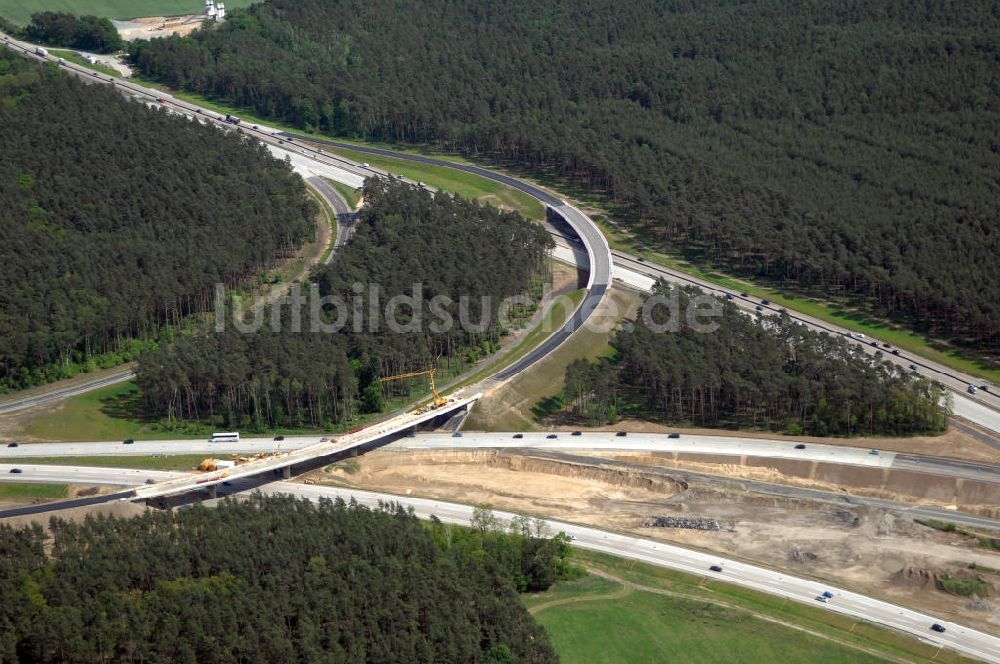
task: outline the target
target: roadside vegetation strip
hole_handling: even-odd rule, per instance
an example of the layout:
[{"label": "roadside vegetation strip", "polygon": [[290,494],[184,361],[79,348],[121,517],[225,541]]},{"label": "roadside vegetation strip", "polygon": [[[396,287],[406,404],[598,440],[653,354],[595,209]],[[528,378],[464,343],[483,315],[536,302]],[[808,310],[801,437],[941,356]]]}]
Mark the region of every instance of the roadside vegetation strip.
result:
[{"label": "roadside vegetation strip", "polygon": [[[756,613],[812,631],[828,635],[854,646],[877,651],[883,656],[920,661],[934,659],[939,662],[964,662],[969,660],[953,651],[939,648],[913,637],[881,627],[872,623],[804,604],[730,584],[723,579],[710,579],[596,552],[574,549],[573,562],[598,569],[627,581],[652,588],[684,593],[700,599],[733,604],[744,610]],[[817,581],[817,586],[822,586],[823,581]]]},{"label": "roadside vegetation strip", "polygon": [[621,230],[604,219],[594,219],[613,249],[641,257],[653,267],[660,266],[706,281],[736,293],[745,293],[758,299],[768,299],[776,306],[785,307],[792,313],[799,313],[892,344],[902,350],[908,351],[947,367],[1000,384],[1000,370],[964,355],[957,349],[944,347],[938,342],[908,330],[889,326],[872,318],[863,312],[840,306],[834,302],[818,300],[814,297],[796,296],[745,280],[725,275],[713,270],[706,270],[680,257],[646,250],[624,235]]},{"label": "roadside vegetation strip", "polygon": [[545,219],[545,209],[543,204],[532,196],[501,183],[467,172],[445,167],[336,147],[320,146],[325,150],[358,162],[366,163],[394,174],[398,174],[415,181],[422,182],[435,188],[457,194],[499,207],[516,210],[529,219],[540,220]]},{"label": "roadside vegetation strip", "polygon": [[361,190],[329,178],[322,178],[341,195],[347,203],[349,208],[353,211],[357,211],[361,202]]},{"label": "roadside vegetation strip", "polygon": [[547,308],[538,324],[532,329],[506,353],[456,384],[447,386],[449,391],[473,384],[501,371],[510,366],[532,351],[550,336],[560,330],[574,313],[587,293],[586,289],[579,289],[554,298]]},{"label": "roadside vegetation strip", "polygon": [[325,220],[331,230],[330,239],[326,247],[321,250],[321,254],[317,262],[320,264],[326,264],[331,254],[335,249],[339,232],[339,226],[337,222],[337,215],[323,196],[321,195],[311,186],[307,183],[307,192],[310,197],[317,202],[320,207],[320,214]]},{"label": "roadside vegetation strip", "polygon": [[[370,154],[353,150],[316,144],[323,151],[334,154],[421,182],[438,189],[499,207],[517,210],[528,219],[545,220],[545,208],[541,202],[529,195],[505,184],[470,173],[447,167],[419,163],[403,159]],[[260,124],[281,130],[305,142],[320,138],[331,138],[325,135],[309,134],[296,127],[257,115],[248,109],[227,104],[200,94],[168,88],[161,83],[135,74],[130,80],[141,86],[166,92],[180,100],[186,101],[223,115],[233,114],[238,116],[245,122]],[[338,141],[355,144],[361,147],[378,147],[421,156],[425,156],[424,152],[402,149],[396,146],[371,143],[333,137]],[[471,162],[452,155],[436,155],[457,164],[467,165]]]},{"label": "roadside vegetation strip", "polygon": [[2,483],[0,487],[0,500],[48,499],[60,499],[68,496],[68,485],[51,483]]},{"label": "roadside vegetation strip", "polygon": [[99,62],[95,63],[89,62],[76,51],[68,50],[60,50],[50,49],[51,54],[64,59],[69,62],[102,73],[106,75],[120,78],[121,74],[118,71]]}]

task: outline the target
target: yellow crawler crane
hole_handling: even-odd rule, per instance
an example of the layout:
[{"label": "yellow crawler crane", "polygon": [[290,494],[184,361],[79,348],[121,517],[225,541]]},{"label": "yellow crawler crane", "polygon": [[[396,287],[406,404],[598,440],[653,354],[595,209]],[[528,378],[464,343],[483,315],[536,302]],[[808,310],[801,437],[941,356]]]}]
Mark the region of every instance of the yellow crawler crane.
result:
[{"label": "yellow crawler crane", "polygon": [[379,381],[383,383],[415,377],[424,375],[428,375],[433,398],[430,408],[437,408],[446,404],[448,400],[442,396],[436,391],[435,376],[436,368],[433,366],[425,370],[421,371],[404,373],[386,377],[379,378]]}]

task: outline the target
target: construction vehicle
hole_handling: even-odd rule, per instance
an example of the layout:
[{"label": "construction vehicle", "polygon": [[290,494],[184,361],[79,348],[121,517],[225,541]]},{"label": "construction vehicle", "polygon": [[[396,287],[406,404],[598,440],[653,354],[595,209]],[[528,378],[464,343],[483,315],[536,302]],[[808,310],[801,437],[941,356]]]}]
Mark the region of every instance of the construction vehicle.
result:
[{"label": "construction vehicle", "polygon": [[435,377],[436,368],[432,366],[425,370],[421,371],[404,373],[386,377],[378,378],[380,382],[385,383],[424,375],[428,375],[433,399],[430,405],[430,409],[436,409],[448,403],[448,400],[440,395],[436,390]]},{"label": "construction vehicle", "polygon": [[210,472],[222,469],[231,468],[236,465],[236,461],[223,460],[212,458],[207,458],[202,461],[197,470]]}]

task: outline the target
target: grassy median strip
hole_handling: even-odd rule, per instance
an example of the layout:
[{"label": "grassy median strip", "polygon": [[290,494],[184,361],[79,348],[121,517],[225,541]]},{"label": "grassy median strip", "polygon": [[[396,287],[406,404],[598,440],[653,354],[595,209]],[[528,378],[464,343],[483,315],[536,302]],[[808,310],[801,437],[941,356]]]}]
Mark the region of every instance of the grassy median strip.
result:
[{"label": "grassy median strip", "polygon": [[58,499],[65,498],[68,494],[68,486],[64,484],[42,483],[2,483],[0,487],[0,500],[48,499]]},{"label": "grassy median strip", "polygon": [[544,205],[536,199],[523,192],[501,183],[464,171],[397,158],[371,154],[354,150],[321,146],[325,150],[335,153],[352,160],[368,164],[394,174],[401,175],[411,180],[422,182],[437,189],[503,208],[516,210],[529,219],[541,220],[545,218]]},{"label": "grassy median strip", "polygon": [[47,457],[28,457],[13,459],[5,459],[5,462],[27,465],[78,466],[174,471],[194,471],[205,458],[217,458],[226,459],[231,458],[230,454],[220,451],[215,451],[198,454],[175,455],[131,456],[69,456]]}]

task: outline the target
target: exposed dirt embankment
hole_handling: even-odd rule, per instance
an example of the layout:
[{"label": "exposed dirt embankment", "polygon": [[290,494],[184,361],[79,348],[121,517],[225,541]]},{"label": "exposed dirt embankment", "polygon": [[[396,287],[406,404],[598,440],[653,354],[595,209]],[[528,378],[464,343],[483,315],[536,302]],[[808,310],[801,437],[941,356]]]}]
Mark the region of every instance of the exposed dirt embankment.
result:
[{"label": "exposed dirt embankment", "polygon": [[685,481],[657,472],[645,472],[618,467],[601,467],[586,463],[545,458],[502,450],[447,450],[427,452],[418,451],[371,455],[364,457],[362,476],[395,475],[394,469],[417,466],[417,478],[426,481],[437,481],[443,475],[446,482],[451,474],[445,469],[449,466],[461,466],[461,477],[451,476],[452,480],[465,484],[474,471],[470,467],[479,466],[484,472],[484,477],[492,474],[498,478],[511,474],[520,476],[543,475],[564,478],[588,485],[595,490],[601,488],[614,491],[633,489],[658,495],[662,497],[680,495],[689,488]]},{"label": "exposed dirt embankment", "polygon": [[891,468],[868,468],[821,462],[744,457],[738,461],[735,457],[698,454],[619,452],[612,455],[602,451],[586,454],[596,457],[613,459],[625,463],[698,472],[734,478],[772,483],[945,508],[953,508],[968,513],[1000,519],[1000,484],[960,478],[950,478]]},{"label": "exposed dirt embankment", "polygon": [[[610,459],[543,451],[508,450],[410,451],[379,450],[357,458],[357,472],[326,472],[323,479],[366,489],[416,495],[527,513],[694,546],[773,566],[878,596],[989,631],[1000,629],[1000,611],[988,600],[976,602],[939,591],[932,582],[921,581],[912,570],[933,570],[933,574],[954,573],[971,564],[997,588],[997,579],[983,570],[1000,568],[1000,555],[976,546],[972,539],[919,525],[903,512],[846,504],[834,495],[818,503],[794,487],[765,490],[754,481],[776,481],[789,470],[729,463],[730,476],[719,476],[719,466],[711,465],[715,476],[695,474],[694,469],[651,463],[639,454]],[[823,480],[802,478],[802,482],[818,489]],[[720,528],[702,526],[718,522]]]}]

